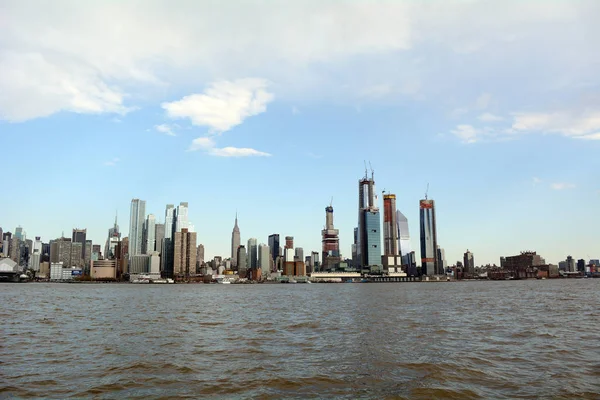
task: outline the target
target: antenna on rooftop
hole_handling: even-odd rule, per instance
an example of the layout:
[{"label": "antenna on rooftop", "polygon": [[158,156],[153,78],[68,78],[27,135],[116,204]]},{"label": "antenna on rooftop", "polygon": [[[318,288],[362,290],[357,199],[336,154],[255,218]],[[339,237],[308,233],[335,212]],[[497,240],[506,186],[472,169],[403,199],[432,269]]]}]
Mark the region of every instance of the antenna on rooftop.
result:
[{"label": "antenna on rooftop", "polygon": [[427,186],[425,194],[425,200],[429,199],[428,198],[429,183],[427,183]]},{"label": "antenna on rooftop", "polygon": [[332,207],[333,197],[332,195],[330,203],[330,207]]},{"label": "antenna on rooftop", "polygon": [[368,174],[367,169],[366,160],[364,160],[365,170],[365,177],[366,179]]}]

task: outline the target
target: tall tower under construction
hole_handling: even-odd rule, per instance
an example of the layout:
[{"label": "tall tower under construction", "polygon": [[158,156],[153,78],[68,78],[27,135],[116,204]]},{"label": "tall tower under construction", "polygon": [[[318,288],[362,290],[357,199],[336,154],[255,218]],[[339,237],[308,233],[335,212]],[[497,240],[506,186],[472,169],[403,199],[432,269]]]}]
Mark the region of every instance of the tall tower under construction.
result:
[{"label": "tall tower under construction", "polygon": [[396,209],[396,194],[384,194],[383,198],[384,206],[384,221],[383,225],[384,245],[384,255],[388,256],[391,255],[399,255],[398,242],[398,229]]},{"label": "tall tower under construction", "polygon": [[339,230],[334,228],[333,216],[334,210],[331,204],[325,208],[326,214],[326,223],[324,228],[322,231],[322,268],[327,271],[336,270],[338,267],[340,262],[339,241]]},{"label": "tall tower under construction", "polygon": [[381,254],[381,244],[380,219],[379,210],[376,204],[376,200],[374,182],[374,174],[372,170],[370,179],[365,170],[365,177],[359,180],[359,207],[358,230],[357,257],[359,261],[360,267],[363,273],[382,273]]},{"label": "tall tower under construction", "polygon": [[421,272],[424,275],[434,275],[443,274],[443,269],[439,262],[437,255],[437,235],[436,228],[435,205],[434,200],[428,199],[420,200],[420,236],[422,269]]}]

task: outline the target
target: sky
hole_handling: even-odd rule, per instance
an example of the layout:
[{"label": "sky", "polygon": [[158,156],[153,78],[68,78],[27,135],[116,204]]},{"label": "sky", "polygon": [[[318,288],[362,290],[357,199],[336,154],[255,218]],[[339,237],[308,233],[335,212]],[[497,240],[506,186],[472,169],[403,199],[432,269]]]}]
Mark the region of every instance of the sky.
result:
[{"label": "sky", "polygon": [[146,210],[163,223],[166,203],[189,202],[189,216],[208,257],[230,255],[231,233],[237,209],[242,243],[253,237],[266,244],[269,234],[291,235],[306,252],[319,251],[326,206],[332,202],[343,255],[348,257],[357,220],[358,180],[365,175],[365,161],[373,167],[377,191],[397,194],[397,206],[409,219],[412,248],[419,254],[419,204],[429,184],[428,197],[435,200],[439,242],[451,265],[468,249],[474,253],[476,264],[499,263],[499,257],[533,249],[554,264],[568,256],[600,259],[600,154],[600,3],[596,1],[434,1],[161,1],[61,1],[0,0],[0,148],[2,152],[4,189],[0,202],[0,227],[9,232],[21,225],[29,237],[40,236],[46,242],[76,228],[88,228],[88,238],[103,246],[116,213],[124,236],[128,234],[131,198],[147,200]]}]

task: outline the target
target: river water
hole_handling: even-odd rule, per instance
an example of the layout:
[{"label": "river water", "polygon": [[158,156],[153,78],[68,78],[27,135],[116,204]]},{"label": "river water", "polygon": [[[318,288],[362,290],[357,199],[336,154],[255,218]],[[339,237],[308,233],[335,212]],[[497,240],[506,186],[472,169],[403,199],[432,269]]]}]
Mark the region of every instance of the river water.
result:
[{"label": "river water", "polygon": [[600,398],[600,279],[491,282],[231,285],[206,285],[52,284],[46,283],[0,284],[0,315],[2,339],[0,346],[0,398],[137,398],[142,399],[199,398],[364,398],[381,399],[556,398]]}]

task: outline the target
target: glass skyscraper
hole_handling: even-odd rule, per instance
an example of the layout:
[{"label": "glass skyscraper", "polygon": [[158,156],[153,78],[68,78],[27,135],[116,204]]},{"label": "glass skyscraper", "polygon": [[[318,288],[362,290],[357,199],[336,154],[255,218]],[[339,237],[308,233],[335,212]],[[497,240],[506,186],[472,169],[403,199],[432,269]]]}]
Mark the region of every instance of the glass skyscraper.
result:
[{"label": "glass skyscraper", "polygon": [[436,230],[435,207],[434,200],[424,199],[426,200],[420,200],[420,233],[421,255],[421,262],[422,268],[421,273],[424,275],[430,275],[443,274],[442,269],[439,263],[437,255],[437,237]]},{"label": "glass skyscraper", "polygon": [[142,254],[142,244],[143,230],[145,215],[145,200],[135,199],[131,201],[129,234],[129,257]]},{"label": "glass skyscraper", "polygon": [[358,224],[357,257],[359,262],[359,266],[363,272],[378,273],[382,272],[381,249],[381,224],[379,210],[375,203],[374,181],[373,174],[370,179],[366,176],[359,181],[359,213]]}]

